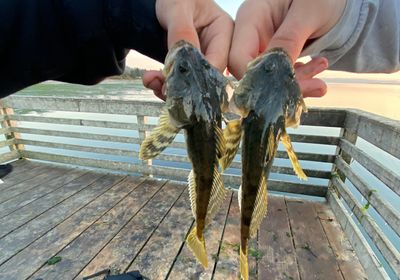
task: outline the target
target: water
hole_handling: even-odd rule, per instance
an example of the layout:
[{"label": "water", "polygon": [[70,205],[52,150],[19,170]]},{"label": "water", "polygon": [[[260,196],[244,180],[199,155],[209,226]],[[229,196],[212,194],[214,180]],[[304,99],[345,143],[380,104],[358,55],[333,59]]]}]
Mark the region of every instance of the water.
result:
[{"label": "water", "polygon": [[[143,87],[140,81],[130,81],[117,80],[113,81],[107,81],[95,86],[84,86],[50,82],[34,86],[17,93],[16,95],[74,97],[80,97],[133,100],[158,100],[151,92]],[[139,151],[139,145],[88,140],[50,136],[43,136],[28,134],[24,134],[24,139],[72,144],[110,148],[115,148],[130,151]],[[68,112],[36,112],[28,110],[23,110],[17,113],[68,118],[78,118],[124,122],[129,123],[137,123],[136,117],[120,115],[111,115]],[[400,198],[388,188],[378,179],[354,160],[350,166],[366,181],[387,201],[396,209],[400,209]],[[62,155],[73,156],[133,163],[139,163],[138,159],[128,155],[110,155],[33,146],[25,146],[28,150],[54,153]],[[358,138],[356,145],[385,166],[398,174],[400,170],[400,160],[393,157],[362,139]],[[379,226],[385,233],[397,249],[400,250],[400,238],[383,220],[373,207],[369,207],[367,211],[377,222]],[[326,154],[334,154],[335,150],[333,146],[302,143],[293,143],[296,151]],[[137,132],[131,130],[85,127],[85,132],[131,137],[138,137]],[[294,133],[333,136],[338,136],[340,130],[336,128],[321,128],[306,126],[302,126]],[[20,122],[19,126],[53,130],[76,131],[76,127],[65,125],[25,122]],[[330,171],[332,164],[306,161],[302,161],[303,168],[310,169],[316,169]],[[186,163],[173,163],[155,159],[152,164],[189,169],[190,165]],[[271,174],[271,179],[299,182],[296,176],[280,174]],[[346,184],[360,203],[364,206],[367,202],[350,182],[346,180]],[[395,279],[394,274],[380,255],[376,248],[374,248],[382,264],[388,272],[391,278]],[[327,185],[328,181],[324,179],[313,178],[306,183]],[[285,159],[276,159],[274,165],[285,166],[290,166],[290,162]],[[183,154],[181,149],[168,148],[167,153],[172,154]],[[230,168],[226,173],[240,175],[240,170]],[[149,118],[151,123],[156,123],[156,118]],[[183,136],[178,135],[178,141],[184,141]],[[278,150],[283,150],[282,144]]]}]

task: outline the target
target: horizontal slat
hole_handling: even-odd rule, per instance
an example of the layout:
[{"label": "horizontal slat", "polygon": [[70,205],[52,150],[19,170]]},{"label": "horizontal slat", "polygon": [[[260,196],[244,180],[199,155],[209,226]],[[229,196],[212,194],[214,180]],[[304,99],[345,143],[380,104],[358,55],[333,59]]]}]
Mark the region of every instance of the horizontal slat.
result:
[{"label": "horizontal slat", "polygon": [[72,150],[87,152],[103,154],[115,155],[119,156],[138,157],[139,153],[135,151],[131,150],[120,149],[106,148],[102,147],[84,146],[71,144],[67,144],[51,142],[31,140],[18,139],[15,141],[19,144],[29,145],[36,146],[51,148],[61,149]]},{"label": "horizontal slat", "polygon": [[20,156],[17,150],[15,150],[5,153],[1,154],[0,157],[0,163],[4,163],[10,161],[18,159]]},{"label": "horizontal slat", "polygon": [[304,125],[316,126],[331,127],[343,127],[346,115],[346,111],[342,109],[324,108],[310,108],[307,113],[303,113],[301,119],[301,124]]},{"label": "horizontal slat", "polygon": [[15,139],[10,139],[8,140],[0,141],[0,148],[5,147],[12,145],[16,144],[15,143]]},{"label": "horizontal slat", "polygon": [[52,136],[65,137],[85,139],[102,141],[115,142],[135,144],[139,144],[141,143],[138,138],[130,137],[118,136],[99,134],[92,133],[76,132],[63,131],[53,130],[48,130],[32,128],[14,127],[12,129],[13,132],[22,133],[41,135]]},{"label": "horizontal slat", "polygon": [[400,280],[400,254],[392,244],[370,215],[363,208],[357,201],[353,194],[349,190],[338,177],[333,178],[333,183],[343,198],[358,220],[372,240],[389,264]]},{"label": "horizontal slat", "polygon": [[128,115],[159,116],[163,103],[155,101],[116,100],[108,99],[78,98],[54,97],[24,96],[10,96],[2,99],[1,104],[3,107],[10,107],[14,109],[50,110],[59,111],[85,112],[90,113],[119,114]]},{"label": "horizontal slat", "polygon": [[356,253],[359,259],[369,278],[369,279],[384,280],[388,280],[390,279],[383,267],[380,263],[375,254],[348,212],[345,208],[343,204],[332,189],[330,189],[327,194],[327,198],[331,208],[350,242]]},{"label": "horizontal slat", "polygon": [[[299,160],[311,161],[322,162],[333,163],[335,159],[335,155],[321,154],[310,153],[300,152],[296,152],[296,154]],[[282,158],[287,159],[289,158],[287,152],[285,151],[278,151],[276,155],[276,158]]]},{"label": "horizontal slat", "polygon": [[390,205],[387,201],[382,198],[378,191],[376,191],[369,187],[365,181],[361,179],[341,157],[337,157],[335,163],[339,170],[343,172],[347,179],[348,178],[364,197],[376,210],[394,231],[400,236],[400,212]]},{"label": "horizontal slat", "polygon": [[[160,154],[154,159],[160,160],[178,162],[185,162],[185,163],[189,162],[189,160],[187,156],[174,155],[164,154]],[[330,179],[331,172],[327,171],[313,170],[309,169],[304,169],[304,171],[308,177],[313,177]],[[272,173],[296,175],[292,168],[290,167],[277,166],[273,166],[271,170]],[[232,162],[232,163],[230,167],[234,168],[241,169],[241,163],[239,162]]]},{"label": "horizontal slat", "polygon": [[102,121],[82,119],[61,118],[47,117],[40,116],[20,115],[14,115],[7,116],[11,120],[17,121],[34,122],[44,123],[61,124],[65,125],[86,126],[96,127],[111,128],[122,129],[133,130],[137,130],[139,126],[135,123],[118,122],[108,121]]},{"label": "horizontal slat", "polygon": [[400,122],[376,115],[358,110],[348,110],[345,123],[345,128],[356,134],[371,143],[387,152],[400,160]]},{"label": "horizontal slat", "polygon": [[400,196],[400,176],[383,165],[363,151],[348,141],[343,139],[342,138],[340,145],[341,149],[351,156],[355,160],[363,166],[385,184],[392,190]]}]

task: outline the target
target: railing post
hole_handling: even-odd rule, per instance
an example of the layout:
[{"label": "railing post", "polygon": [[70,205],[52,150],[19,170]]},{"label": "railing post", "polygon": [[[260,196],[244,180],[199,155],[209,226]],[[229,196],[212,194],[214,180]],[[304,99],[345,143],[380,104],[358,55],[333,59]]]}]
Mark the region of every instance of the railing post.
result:
[{"label": "railing post", "polygon": [[[148,121],[148,117],[144,116],[141,116],[137,115],[137,122],[138,126],[139,138],[141,143],[143,142],[147,135],[147,133],[144,127],[147,123]],[[143,175],[152,177],[151,167],[152,163],[152,160],[142,160],[143,171],[142,173]]]},{"label": "railing post", "polygon": [[[357,140],[357,134],[351,131],[346,128],[347,119],[347,112],[346,115],[340,134],[340,139],[343,139],[348,141],[353,144],[355,144]],[[341,156],[341,157],[347,164],[351,164],[352,156],[344,151],[340,148],[340,140],[339,142],[339,146],[337,146],[335,154],[335,157]],[[342,181],[343,182],[345,182],[346,176],[338,169],[337,168],[335,163],[332,168],[332,174],[334,177],[336,173]],[[333,187],[332,178],[329,183],[329,187]]]},{"label": "railing post", "polygon": [[8,132],[4,134],[7,141],[8,140],[13,139],[14,144],[9,146],[11,152],[12,151],[17,151],[19,158],[22,158],[22,154],[21,151],[25,149],[23,144],[19,144],[18,145],[17,140],[21,138],[19,133],[14,132],[13,133],[12,128],[17,126],[17,122],[12,120],[10,120],[9,116],[13,115],[14,113],[13,109],[9,107],[5,108],[2,107],[0,111],[1,115],[4,116],[4,120],[1,123],[2,128],[6,129],[10,129],[9,130]]}]

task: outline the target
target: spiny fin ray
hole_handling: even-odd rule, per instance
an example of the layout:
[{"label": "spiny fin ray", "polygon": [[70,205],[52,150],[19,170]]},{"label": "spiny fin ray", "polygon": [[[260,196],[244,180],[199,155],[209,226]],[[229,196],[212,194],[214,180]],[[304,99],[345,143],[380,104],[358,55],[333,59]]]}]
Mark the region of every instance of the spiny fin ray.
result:
[{"label": "spiny fin ray", "polygon": [[237,152],[239,147],[242,134],[241,125],[241,120],[234,120],[229,122],[228,122],[226,127],[224,130],[223,135],[225,139],[226,143],[226,151],[224,156],[219,160],[222,171],[223,173],[225,169],[229,167],[233,160]]},{"label": "spiny fin ray", "polygon": [[267,212],[267,184],[266,179],[264,175],[262,175],[261,178],[258,188],[258,190],[254,208],[251,220],[250,227],[250,236],[251,238],[255,237],[258,229],[264,217],[266,216]]},{"label": "spiny fin ray", "polygon": [[171,124],[168,113],[165,109],[160,116],[159,120],[159,124],[151,133],[142,143],[140,149],[139,157],[143,160],[147,160],[155,157],[163,151],[167,147],[172,143],[176,135],[180,129]]},{"label": "spiny fin ray", "polygon": [[215,134],[217,158],[219,159],[221,158],[225,155],[226,149],[226,142],[224,137],[223,132],[221,128],[215,124],[214,126]]},{"label": "spiny fin ray", "polygon": [[289,135],[285,132],[281,134],[281,140],[288,154],[290,160],[292,164],[294,170],[296,174],[299,178],[303,180],[307,180],[307,176],[306,175],[302,169],[299,162],[297,157],[293,149]]}]

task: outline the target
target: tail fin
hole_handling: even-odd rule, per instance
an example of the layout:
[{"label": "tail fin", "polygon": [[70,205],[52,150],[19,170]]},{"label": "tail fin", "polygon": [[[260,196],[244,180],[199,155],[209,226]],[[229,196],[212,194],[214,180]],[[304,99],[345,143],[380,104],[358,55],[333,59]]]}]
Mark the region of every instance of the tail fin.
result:
[{"label": "tail fin", "polygon": [[227,127],[225,128],[223,133],[226,143],[226,148],[224,156],[219,160],[220,165],[223,173],[225,169],[229,167],[233,160],[237,152],[239,147],[242,134],[241,127],[241,120],[237,120],[231,121],[227,123]]},{"label": "tail fin", "polygon": [[300,165],[297,157],[293,149],[289,135],[285,132],[283,134],[282,132],[281,138],[282,142],[285,147],[294,170],[296,174],[299,178],[303,180],[307,180],[307,176],[306,175],[302,169]]},{"label": "tail fin", "polygon": [[160,116],[159,122],[159,126],[154,129],[151,133],[142,143],[140,149],[139,157],[143,160],[145,160],[153,158],[159,154],[167,147],[172,143],[176,135],[180,129],[171,124],[170,121],[169,116],[167,111],[164,111]]},{"label": "tail fin", "polygon": [[241,279],[246,280],[250,279],[249,278],[249,271],[248,260],[248,256],[247,251],[248,253],[247,247],[244,253],[242,246],[241,248],[240,246],[240,269]]},{"label": "tail fin", "polygon": [[208,266],[208,262],[205,244],[204,236],[201,237],[203,238],[199,238],[197,234],[197,229],[198,228],[194,227],[188,236],[186,241],[188,246],[195,256],[203,266],[205,268],[209,267]]}]

